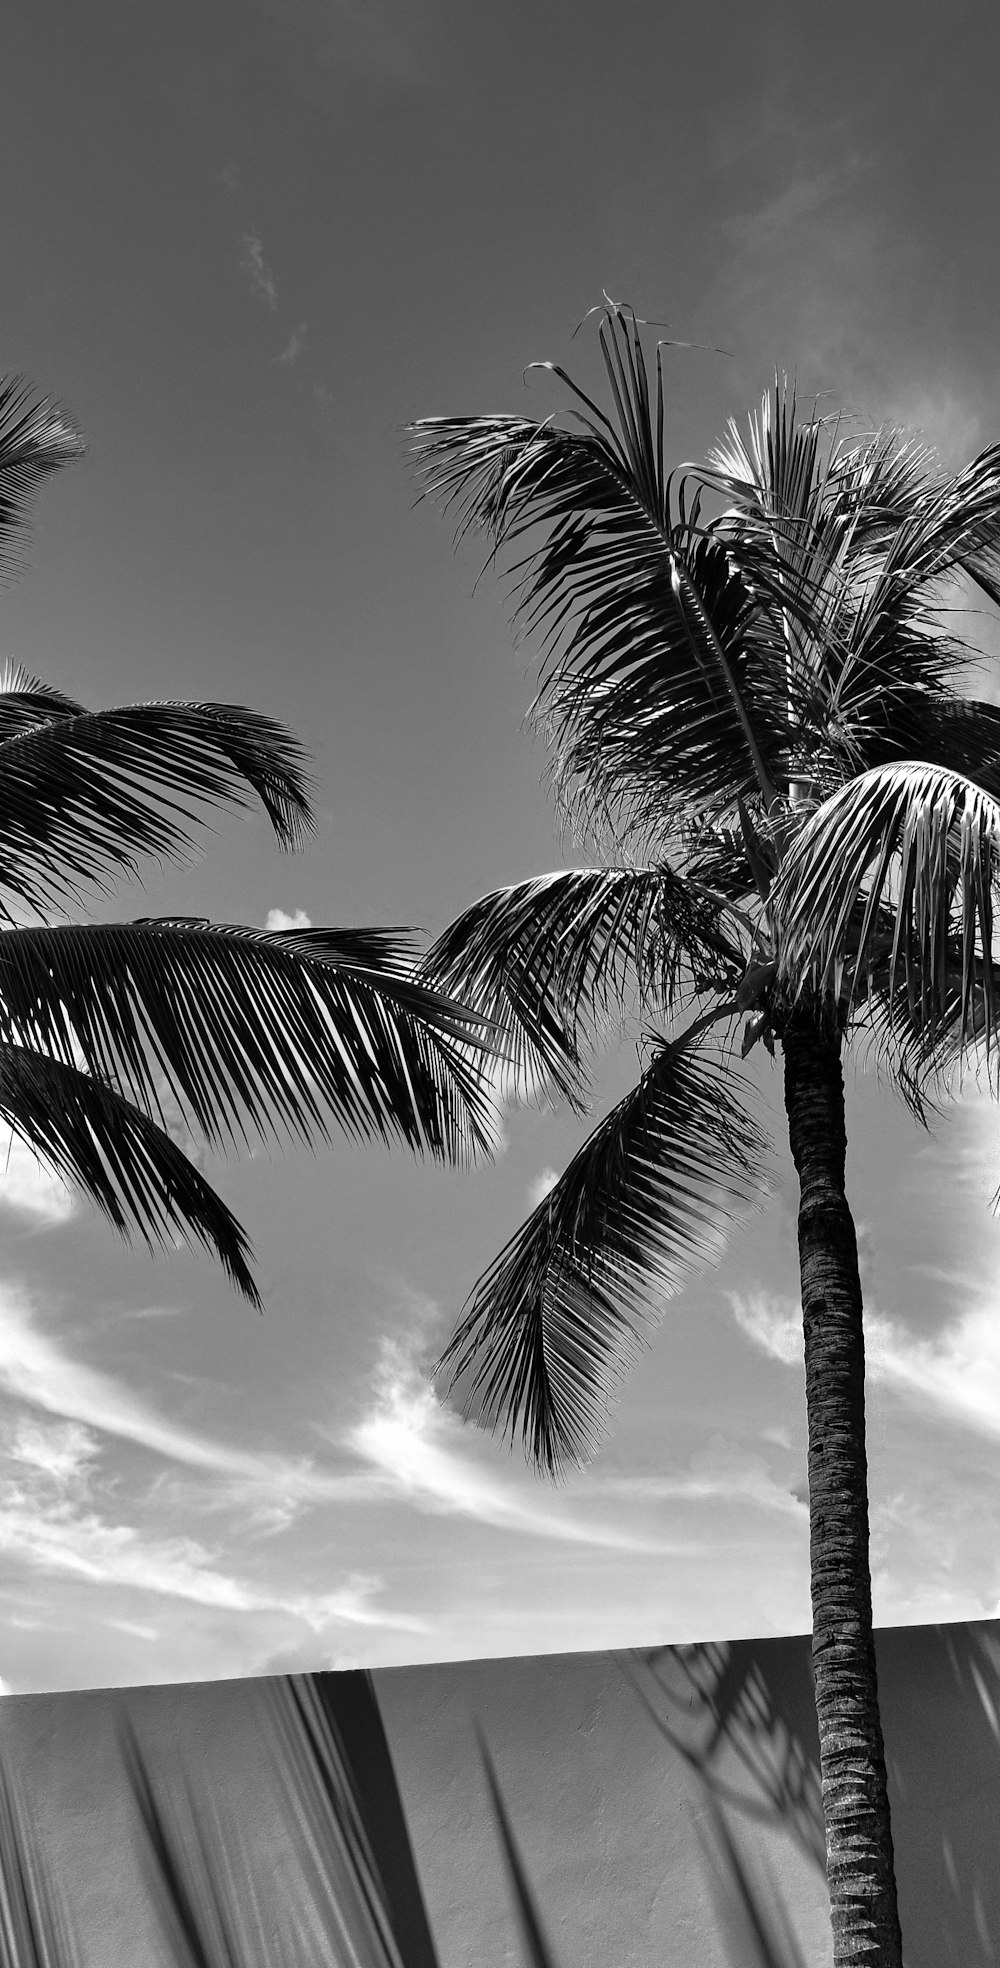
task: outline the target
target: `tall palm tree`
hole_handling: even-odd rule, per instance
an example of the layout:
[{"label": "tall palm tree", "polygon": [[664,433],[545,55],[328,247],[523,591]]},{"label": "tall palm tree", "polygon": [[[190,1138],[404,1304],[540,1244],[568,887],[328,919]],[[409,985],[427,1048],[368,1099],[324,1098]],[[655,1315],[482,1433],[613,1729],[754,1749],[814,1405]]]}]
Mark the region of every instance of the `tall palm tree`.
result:
[{"label": "tall palm tree", "polygon": [[[318,1142],[337,1124],[357,1138],[395,1139],[453,1162],[490,1148],[493,1137],[489,1075],[496,1048],[482,1019],[415,979],[409,933],[375,928],[305,928],[271,932],[179,919],[148,919],[97,925],[45,919],[88,885],[106,888],[147,854],[182,858],[190,846],[185,820],[207,806],[259,798],[282,847],[293,848],[312,825],[304,753],[278,723],[237,705],[160,702],[94,712],[20,671],[7,670],[0,688],[0,1117],[40,1158],[84,1190],[125,1237],[137,1231],[150,1246],[193,1237],[217,1255],[237,1288],[259,1304],[246,1232],[168,1131],[164,1107],[177,1102],[187,1123],[215,1149],[271,1134]],[[68,416],[15,379],[0,383],[0,574],[17,567],[30,499],[44,477],[84,448]]]},{"label": "tall palm tree", "polygon": [[954,475],[896,429],[853,435],[845,422],[803,413],[779,381],[743,436],[735,425],[704,466],[666,469],[661,346],[651,375],[633,312],[608,302],[598,328],[612,404],[607,412],[551,362],[569,396],[566,414],[422,419],[412,433],[424,485],[495,552],[511,549],[515,617],[542,640],[541,688],[532,712],[549,740],[554,791],[579,838],[604,851],[604,863],[518,883],[477,900],[435,943],[421,974],[496,1018],[507,1039],[522,1094],[541,1083],[583,1108],[589,1044],[636,1005],[649,1030],[645,1069],[479,1281],[442,1361],[473,1418],[521,1437],[536,1466],[551,1473],[590,1454],[647,1325],[694,1267],[718,1252],[725,1217],[748,1209],[759,1186],[764,1147],[733,1060],[759,1043],[782,1050],[789,1143],[801,1186],[798,1225],[805,1354],[814,1668],[835,1960],[898,1968],[901,1946],[872,1636],[861,1291],[854,1226],[845,1193],[844,1044],[863,1042],[920,1119],[932,1084],[997,1038],[1000,977],[992,952],[992,892],[1000,864],[1000,710],[960,694],[971,650],[945,626],[940,605],[958,578],[1000,601],[1000,446]]}]

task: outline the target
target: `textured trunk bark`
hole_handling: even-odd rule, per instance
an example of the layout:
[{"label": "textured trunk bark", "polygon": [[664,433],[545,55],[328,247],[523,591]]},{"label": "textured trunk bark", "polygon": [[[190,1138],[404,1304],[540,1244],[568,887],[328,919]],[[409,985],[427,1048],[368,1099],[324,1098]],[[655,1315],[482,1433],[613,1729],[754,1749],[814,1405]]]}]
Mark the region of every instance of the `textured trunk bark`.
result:
[{"label": "textured trunk bark", "polygon": [[902,1951],[872,1630],[865,1419],[862,1302],[855,1231],[845,1192],[846,1134],[840,1040],[807,1013],[795,1014],[782,1036],[785,1102],[791,1149],[800,1184],[798,1235],[805,1348],[814,1670],[835,1968],[901,1968]]}]

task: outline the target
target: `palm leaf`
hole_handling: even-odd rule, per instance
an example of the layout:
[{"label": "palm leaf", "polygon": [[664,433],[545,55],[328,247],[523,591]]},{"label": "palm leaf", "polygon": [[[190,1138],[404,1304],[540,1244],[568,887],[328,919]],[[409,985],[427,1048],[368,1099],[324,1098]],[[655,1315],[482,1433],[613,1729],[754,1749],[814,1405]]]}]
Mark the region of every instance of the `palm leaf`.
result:
[{"label": "palm leaf", "polygon": [[[786,990],[799,997],[806,989],[844,1000],[848,1015],[880,967],[883,992],[905,991],[910,1013],[930,1046],[958,1021],[958,1050],[981,1034],[988,1049],[997,1027],[992,960],[993,915],[992,892],[1000,851],[1000,802],[968,778],[946,768],[911,762],[886,765],[852,780],[811,816],[789,853],[772,898],[778,930],[779,975]],[[957,1000],[954,962],[956,943],[959,962]]]},{"label": "palm leaf", "polygon": [[682,990],[711,977],[721,989],[734,988],[745,965],[741,951],[720,926],[721,905],[709,902],[666,865],[648,869],[598,868],[561,870],[494,891],[479,899],[447,928],[420,962],[419,977],[489,1015],[506,1042],[514,1093],[525,1094],[546,1079],[580,1111],[584,1106],[581,1047],[601,1021],[624,1018],[635,1000],[641,1010],[653,1004],[670,1012]]},{"label": "palm leaf", "polygon": [[863,770],[905,759],[939,765],[967,776],[995,797],[1000,797],[1000,708],[985,701],[957,697],[953,691],[913,685],[888,691],[872,688],[863,728],[857,738],[857,749]]},{"label": "palm leaf", "polygon": [[0,575],[6,576],[18,571],[23,561],[23,538],[33,497],[44,478],[64,464],[81,455],[84,449],[82,437],[67,413],[47,399],[39,398],[25,379],[16,376],[0,379]]},{"label": "palm leaf", "polygon": [[[282,847],[294,847],[312,824],[302,749],[280,725],[260,714],[233,705],[161,703],[128,706],[100,713],[85,712],[28,677],[0,698],[0,888],[36,907],[120,871],[134,871],[138,853],[183,857],[192,849],[186,822],[192,802],[246,804],[251,793],[259,797]],[[37,714],[48,700],[52,706],[44,721]]]},{"label": "palm leaf", "polygon": [[80,1186],[126,1240],[136,1228],[150,1249],[171,1244],[177,1236],[196,1239],[217,1256],[233,1283],[258,1307],[262,1306],[250,1268],[251,1250],[244,1231],[214,1190],[167,1134],[119,1093],[63,1061],[40,1055],[22,1046],[0,1043],[0,1118],[59,1176]]},{"label": "palm leaf", "polygon": [[456,514],[460,536],[475,528],[498,548],[525,547],[514,567],[516,612],[528,630],[541,635],[545,657],[540,707],[547,715],[564,788],[577,779],[601,788],[617,807],[629,796],[676,794],[715,798],[773,792],[772,775],[781,769],[783,644],[768,615],[761,613],[723,544],[700,532],[680,493],[677,512],[663,464],[663,403],[659,363],[652,393],[634,320],[625,309],[607,309],[601,339],[617,417],[616,426],[557,369],[586,409],[574,430],[514,417],[423,420],[411,428],[425,489]]},{"label": "palm leaf", "polygon": [[693,1032],[659,1048],[639,1082],[593,1132],[550,1191],[479,1281],[439,1366],[449,1369],[450,1385],[471,1375],[464,1412],[512,1437],[519,1427],[527,1454],[550,1473],[589,1454],[607,1417],[610,1398],[638,1351],[641,1334],[637,1319],[649,1324],[692,1272],[720,1255],[726,1218],[747,1211],[760,1180],[766,1145],[734,1094],[735,1076],[685,1049],[692,1041]]},{"label": "palm leaf", "polygon": [[493,1107],[482,1062],[495,1051],[482,1018],[407,975],[405,948],[394,952],[388,933],[314,928],[271,933],[192,921],[156,919],[130,923],[11,929],[0,935],[0,1038],[85,1069],[159,1117],[159,1075],[212,1145],[283,1133],[304,1140],[329,1139],[329,1118],[360,1139],[402,1139],[413,1148],[458,1161],[494,1144]]}]

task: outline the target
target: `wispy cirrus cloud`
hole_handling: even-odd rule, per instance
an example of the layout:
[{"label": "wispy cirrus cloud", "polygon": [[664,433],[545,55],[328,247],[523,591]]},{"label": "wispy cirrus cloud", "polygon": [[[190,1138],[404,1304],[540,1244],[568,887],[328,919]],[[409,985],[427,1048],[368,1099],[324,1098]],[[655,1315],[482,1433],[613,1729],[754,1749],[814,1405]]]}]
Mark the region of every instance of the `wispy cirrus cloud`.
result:
[{"label": "wispy cirrus cloud", "polygon": [[308,328],[307,322],[302,320],[292,332],[284,348],[274,359],[277,364],[286,367],[293,367],[302,354],[306,344]]},{"label": "wispy cirrus cloud", "polygon": [[541,1503],[537,1489],[526,1490],[513,1474],[507,1479],[477,1457],[471,1443],[476,1439],[457,1416],[442,1406],[415,1360],[422,1336],[382,1339],[372,1398],[368,1411],[344,1435],[342,1444],[377,1470],[391,1492],[435,1513],[453,1514],[530,1536],[625,1551],[646,1551],[663,1555],[689,1546],[670,1544],[609,1523],[595,1523],[578,1515],[572,1503],[557,1508]]},{"label": "wispy cirrus cloud", "polygon": [[425,1623],[411,1615],[376,1605],[382,1582],[375,1576],[352,1574],[334,1590],[320,1593],[284,1590],[242,1578],[220,1566],[218,1553],[191,1535],[160,1536],[113,1513],[114,1485],[109,1493],[95,1478],[99,1447],[95,1434],[74,1424],[17,1420],[6,1431],[0,1447],[0,1551],[46,1574],[63,1574],[108,1590],[138,1591],[169,1599],[179,1599],[222,1612],[251,1615],[280,1613],[294,1617],[318,1633],[331,1623],[388,1626],[422,1632]]},{"label": "wispy cirrus cloud", "polygon": [[278,298],[275,278],[265,258],[262,240],[254,228],[243,235],[240,263],[241,270],[247,277],[254,292],[272,313],[276,311]]},{"label": "wispy cirrus cloud", "polygon": [[[993,1293],[952,1317],[932,1337],[915,1334],[903,1321],[872,1308],[865,1308],[866,1370],[870,1381],[937,1414],[992,1437],[1000,1437],[1000,1298]],[[736,1323],[759,1349],[787,1366],[801,1366],[803,1354],[801,1310],[797,1301],[761,1292],[729,1295]]]}]

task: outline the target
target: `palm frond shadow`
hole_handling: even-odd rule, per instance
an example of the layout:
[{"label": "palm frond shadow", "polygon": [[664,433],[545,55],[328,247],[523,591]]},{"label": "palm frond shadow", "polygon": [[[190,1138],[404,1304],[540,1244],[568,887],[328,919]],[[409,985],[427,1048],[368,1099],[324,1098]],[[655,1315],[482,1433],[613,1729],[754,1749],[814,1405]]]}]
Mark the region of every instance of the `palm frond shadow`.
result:
[{"label": "palm frond shadow", "polygon": [[350,1961],[353,1968],[440,1968],[425,1911],[402,1807],[370,1678],[360,1673],[286,1677],[266,1684],[273,1767],[278,1778],[296,1864],[291,1893],[264,1879],[235,1807],[225,1814],[186,1771],[154,1774],[127,1718],[120,1727],[121,1749],[142,1832],[142,1855],[147,1883],[178,1968],[299,1968],[316,1960]]},{"label": "palm frond shadow", "polygon": [[0,1968],[78,1968],[80,1956],[76,1938],[54,1869],[47,1865],[29,1807],[8,1773],[0,1766]]},{"label": "palm frond shadow", "polygon": [[804,1957],[796,1941],[787,1913],[771,1878],[765,1873],[765,1889],[756,1886],[738,1849],[724,1815],[715,1798],[706,1789],[706,1811],[711,1833],[708,1836],[700,1824],[695,1831],[712,1875],[713,1900],[733,1968],[747,1968],[752,1961],[759,1968],[805,1968]]},{"label": "palm frond shadow", "polygon": [[557,1960],[545,1931],[540,1911],[533,1893],[488,1747],[480,1726],[476,1722],[475,1733],[489,1793],[491,1810],[503,1854],[509,1887],[516,1909],[525,1959],[529,1968],[558,1968]]},{"label": "palm frond shadow", "polygon": [[[755,1883],[704,1771],[700,1770],[709,1829],[695,1828],[711,1878],[711,1890],[720,1929],[734,1968],[805,1968],[805,1962],[779,1894],[765,1867],[763,1887]],[[475,1733],[489,1793],[491,1812],[503,1855],[510,1893],[515,1905],[526,1968],[560,1968],[522,1857],[484,1734],[476,1722]],[[680,1743],[671,1735],[668,1739],[678,1748]]]},{"label": "palm frond shadow", "polygon": [[[744,1816],[761,1824],[786,1826],[798,1847],[824,1875],[826,1861],[815,1725],[808,1686],[803,1685],[801,1702],[796,1702],[789,1674],[765,1676],[761,1644],[712,1642],[662,1648],[628,1656],[617,1655],[618,1667],[665,1740],[700,1778],[711,1801],[728,1804]],[[742,1766],[754,1787],[750,1791],[735,1788],[715,1767],[727,1746]]]}]

